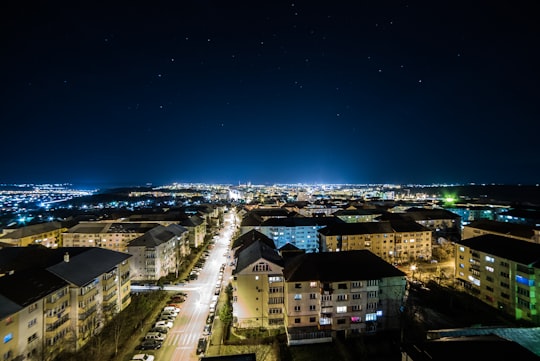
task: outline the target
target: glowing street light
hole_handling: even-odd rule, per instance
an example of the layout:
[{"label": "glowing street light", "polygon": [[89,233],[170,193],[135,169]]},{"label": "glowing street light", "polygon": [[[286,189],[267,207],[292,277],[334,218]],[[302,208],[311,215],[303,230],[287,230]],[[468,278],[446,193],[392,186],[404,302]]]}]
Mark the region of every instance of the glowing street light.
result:
[{"label": "glowing street light", "polygon": [[414,282],[414,274],[417,268],[416,264],[414,264],[410,266],[410,270],[412,271],[412,279]]}]

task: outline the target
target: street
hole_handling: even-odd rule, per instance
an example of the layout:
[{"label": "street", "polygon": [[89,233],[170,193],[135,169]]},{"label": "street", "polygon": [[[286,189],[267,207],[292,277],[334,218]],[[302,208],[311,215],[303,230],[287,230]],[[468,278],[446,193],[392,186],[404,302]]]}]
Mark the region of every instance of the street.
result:
[{"label": "street", "polygon": [[220,283],[222,290],[227,284],[230,271],[227,266],[224,275],[229,275],[220,282],[219,277],[221,264],[231,262],[227,257],[230,243],[234,230],[233,213],[227,213],[224,218],[224,226],[220,231],[205,263],[197,279],[182,285],[170,285],[162,287],[166,291],[171,291],[171,296],[175,292],[183,292],[187,294],[186,300],[182,303],[181,310],[160,349],[152,352],[158,360],[185,361],[199,361],[199,356],[196,351],[199,338],[203,337],[203,333],[210,310],[210,306],[217,284]]}]

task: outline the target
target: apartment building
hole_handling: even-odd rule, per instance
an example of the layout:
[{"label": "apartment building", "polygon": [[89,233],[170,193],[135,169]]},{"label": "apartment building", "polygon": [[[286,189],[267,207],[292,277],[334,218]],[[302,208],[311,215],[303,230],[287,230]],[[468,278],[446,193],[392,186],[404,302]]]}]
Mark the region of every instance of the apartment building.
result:
[{"label": "apartment building", "polygon": [[322,252],[335,252],[367,249],[386,261],[391,263],[422,259],[426,260],[431,259],[432,251],[432,231],[414,221],[398,219],[397,220],[378,222],[370,222],[335,224],[321,229],[319,233],[320,244]]},{"label": "apartment building", "polygon": [[378,209],[367,209],[359,208],[357,209],[349,209],[339,210],[333,213],[333,217],[334,216],[348,223],[369,222],[373,222],[377,220],[377,218],[381,216],[383,212]]},{"label": "apartment building", "polygon": [[466,239],[476,237],[481,235],[490,234],[502,236],[526,241],[540,244],[540,227],[535,227],[525,224],[509,223],[500,221],[486,220],[477,220],[463,227],[462,239]]},{"label": "apartment building", "polygon": [[194,248],[198,248],[204,243],[206,234],[206,221],[202,218],[196,215],[194,215],[181,219],[178,224],[188,229],[188,234],[189,246]]},{"label": "apartment building", "polygon": [[368,250],[357,250],[344,252],[305,253],[289,259],[283,270],[285,285],[285,294],[284,315],[289,345],[330,341],[339,334],[347,337],[353,334],[372,333],[399,329],[400,309],[404,303],[406,280],[404,273]]},{"label": "apartment building", "polygon": [[176,274],[183,258],[182,254],[188,246],[188,230],[185,228],[176,224],[171,224],[167,227],[159,225],[153,228],[141,236],[130,241],[127,246],[127,252],[133,256],[130,262],[132,281],[156,281],[170,274]]},{"label": "apartment building", "polygon": [[392,330],[399,328],[399,309],[403,303],[406,281],[404,273],[367,250],[327,253],[306,253],[289,244],[283,247],[282,255],[270,244],[271,240],[264,236],[255,240],[256,231],[252,231],[252,238],[246,238],[246,245],[237,245],[236,260],[236,267],[233,273],[233,325],[239,328],[286,328],[290,344],[329,342],[340,332],[347,336],[353,333],[375,332],[383,330]]},{"label": "apartment building", "polygon": [[127,246],[130,241],[143,235],[160,224],[156,223],[136,222],[131,223],[125,222],[114,222],[82,222],[70,228],[62,234],[62,243],[64,247],[98,247],[120,252],[127,252]]},{"label": "apartment building", "polygon": [[540,291],[540,287],[537,281],[540,277],[540,244],[498,235],[486,234],[457,242],[455,259],[456,279],[469,293],[485,303],[513,317],[517,320],[524,320],[540,326],[540,305],[535,298]]},{"label": "apartment building", "polygon": [[67,230],[67,228],[63,226],[61,222],[55,222],[49,222],[26,226],[12,230],[4,230],[4,234],[0,237],[0,243],[4,243],[11,246],[24,247],[31,245],[39,245],[51,248],[55,248],[62,245],[60,244],[61,238],[61,234]]},{"label": "apartment building", "polygon": [[130,302],[130,291],[129,254],[98,248],[73,247],[52,249],[40,247],[11,247],[0,250],[0,298],[0,332],[3,342],[0,346],[0,353],[5,361],[35,358],[52,361],[60,352],[77,350],[84,346],[92,336],[101,332],[102,328],[114,315],[127,307]]},{"label": "apartment building", "polygon": [[259,238],[240,247],[237,253],[236,266],[233,272],[233,326],[240,328],[276,328],[283,327],[283,305],[284,301],[283,260],[274,247]]},{"label": "apartment building", "polygon": [[318,231],[323,228],[336,223],[345,223],[337,217],[291,217],[287,218],[271,218],[262,222],[256,229],[273,240],[278,249],[289,243],[307,252],[318,252],[320,248],[319,242]]}]

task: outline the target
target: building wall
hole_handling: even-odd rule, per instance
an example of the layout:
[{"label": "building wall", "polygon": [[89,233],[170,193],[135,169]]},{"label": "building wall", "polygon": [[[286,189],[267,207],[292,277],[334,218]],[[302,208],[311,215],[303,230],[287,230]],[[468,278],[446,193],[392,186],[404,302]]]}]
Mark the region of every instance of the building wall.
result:
[{"label": "building wall", "polygon": [[[233,322],[236,328],[253,328],[257,327],[272,328],[282,327],[283,323],[283,303],[284,287],[281,267],[264,261],[260,261],[253,264],[234,276],[233,281]],[[262,265],[267,264],[269,269]]]},{"label": "building wall", "polygon": [[456,245],[456,272],[455,276],[470,294],[487,304],[504,312],[517,320],[523,319],[540,326],[540,306],[536,301],[536,294],[540,293],[540,288],[537,281],[540,276],[540,269],[488,254],[460,245]]},{"label": "building wall", "polygon": [[302,282],[286,282],[285,289],[285,321],[286,327],[290,330],[297,328],[316,327],[320,330],[343,331],[346,336],[351,334],[395,329],[399,329],[399,311],[403,301],[405,291],[406,281],[403,277],[393,277],[380,280],[367,280],[328,282],[321,282],[317,280]]},{"label": "building wall", "polygon": [[323,247],[323,251],[327,251],[331,252],[368,249],[372,252],[386,261],[392,263],[420,259],[431,259],[432,255],[432,231],[424,231],[422,232],[399,232],[375,234],[367,234],[327,236],[319,234]]}]

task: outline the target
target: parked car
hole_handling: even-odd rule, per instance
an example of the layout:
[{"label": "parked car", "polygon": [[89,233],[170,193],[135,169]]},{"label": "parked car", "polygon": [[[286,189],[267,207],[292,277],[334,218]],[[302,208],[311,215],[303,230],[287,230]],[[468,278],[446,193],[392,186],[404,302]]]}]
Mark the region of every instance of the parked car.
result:
[{"label": "parked car", "polygon": [[148,332],[145,336],[145,340],[153,340],[164,341],[166,336],[166,334],[164,334],[157,332]]},{"label": "parked car", "polygon": [[207,342],[207,338],[205,337],[201,337],[198,341],[198,343],[196,353],[199,354],[204,353],[206,350]]},{"label": "parked car", "polygon": [[163,334],[167,334],[169,330],[167,327],[154,327],[150,329],[149,332],[158,332]]},{"label": "parked car", "polygon": [[164,313],[165,311],[169,311],[173,312],[178,313],[180,312],[180,308],[179,308],[172,306],[167,306],[163,308]]},{"label": "parked car", "polygon": [[212,324],[206,324],[204,328],[203,335],[209,335],[211,334]]},{"label": "parked car", "polygon": [[143,350],[155,350],[161,348],[162,344],[162,342],[157,340],[145,340],[139,345],[138,349]]},{"label": "parked car", "polygon": [[154,361],[155,357],[156,356],[148,354],[142,353],[132,356],[131,361]]},{"label": "parked car", "polygon": [[173,322],[167,321],[157,321],[154,326],[155,327],[165,327],[169,328],[169,329],[173,327]]},{"label": "parked car", "polygon": [[171,323],[175,321],[175,317],[174,317],[170,315],[160,315],[157,320],[158,321],[164,321],[171,322]]}]

